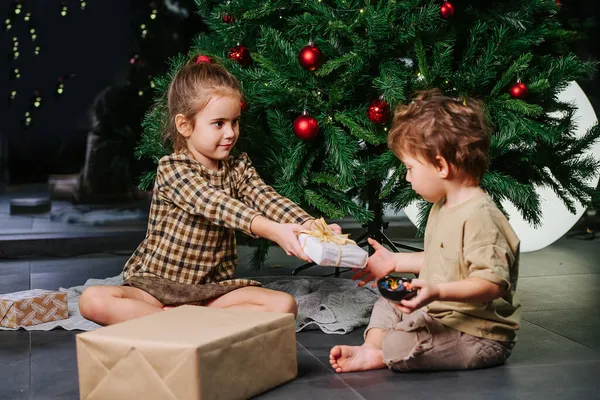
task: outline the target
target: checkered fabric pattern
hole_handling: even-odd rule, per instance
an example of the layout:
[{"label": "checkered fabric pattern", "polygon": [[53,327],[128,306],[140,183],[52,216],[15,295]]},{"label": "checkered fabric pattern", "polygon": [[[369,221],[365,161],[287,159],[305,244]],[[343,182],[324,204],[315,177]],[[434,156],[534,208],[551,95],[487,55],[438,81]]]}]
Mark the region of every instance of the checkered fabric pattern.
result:
[{"label": "checkered fabric pattern", "polygon": [[235,228],[255,238],[250,229],[253,218],[260,215],[281,223],[302,223],[313,218],[287,198],[281,196],[261,179],[245,153],[225,160],[218,171],[212,170],[195,161],[189,151],[185,150],[162,158],[159,162],[146,236],[125,265],[124,278],[147,276],[160,277],[176,282],[190,284],[219,283],[226,286],[260,285],[256,282],[234,278],[234,269],[237,263]]}]

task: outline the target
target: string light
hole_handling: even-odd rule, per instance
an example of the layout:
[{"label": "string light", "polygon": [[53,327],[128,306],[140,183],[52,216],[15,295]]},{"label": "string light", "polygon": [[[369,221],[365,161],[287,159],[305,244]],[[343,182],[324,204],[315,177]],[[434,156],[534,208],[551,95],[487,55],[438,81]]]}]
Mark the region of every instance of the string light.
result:
[{"label": "string light", "polygon": [[82,0],[81,2],[80,0],[80,6],[81,10],[85,10],[85,9],[87,5],[87,3],[86,2]]},{"label": "string light", "polygon": [[30,21],[31,15],[31,13],[27,12],[29,13],[26,13],[24,17],[24,21]]},{"label": "string light", "polygon": [[18,59],[20,55],[19,48],[19,42],[17,37],[15,36],[13,36],[12,41],[13,41],[13,45],[12,49],[13,53],[13,60],[17,60]]},{"label": "string light", "polygon": [[17,68],[14,68],[13,73],[14,80],[15,79],[19,79],[21,77],[20,72],[21,71]]},{"label": "string light", "polygon": [[12,20],[11,22],[10,18],[6,18],[5,21],[5,31],[8,31],[12,29]]},{"label": "string light", "polygon": [[60,16],[65,17],[67,14],[68,9],[67,5],[63,3],[61,10]]},{"label": "string light", "polygon": [[152,20],[156,19],[158,11],[157,9],[153,9],[151,14],[150,17]]},{"label": "string light", "polygon": [[70,78],[76,75],[70,74],[68,75],[58,77],[58,81],[56,86],[55,97],[58,99],[60,99],[64,93],[65,89],[65,81]]},{"label": "string light", "polygon": [[15,14],[18,15],[21,13],[22,9],[22,4],[18,3],[16,3],[14,11]]},{"label": "string light", "polygon": [[39,55],[41,50],[41,48],[39,45],[35,47],[34,51],[34,55]]},{"label": "string light", "polygon": [[28,110],[25,114],[25,117],[24,124],[27,128],[28,127],[32,125],[32,119],[31,114]]},{"label": "string light", "polygon": [[17,92],[16,90],[12,90],[9,96],[9,100],[12,102],[16,97],[17,96]]},{"label": "string light", "polygon": [[31,40],[34,41],[37,39],[37,35],[36,30],[35,28],[31,28],[29,32],[31,36]]},{"label": "string light", "polygon": [[146,28],[146,24],[142,24],[140,27],[141,31],[141,36],[142,38],[146,38],[148,31]]}]

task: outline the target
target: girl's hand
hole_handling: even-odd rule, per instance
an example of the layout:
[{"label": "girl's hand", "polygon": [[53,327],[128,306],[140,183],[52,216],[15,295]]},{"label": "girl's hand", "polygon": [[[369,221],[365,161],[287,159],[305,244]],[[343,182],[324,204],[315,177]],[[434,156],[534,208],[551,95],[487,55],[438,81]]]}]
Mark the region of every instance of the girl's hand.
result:
[{"label": "girl's hand", "polygon": [[[362,280],[358,284],[359,288],[373,280],[379,279],[395,271],[395,262],[393,254],[372,238],[368,238],[368,243],[372,246],[375,251],[375,253],[369,257],[366,267],[355,274],[352,278],[354,280]],[[376,283],[373,283],[373,287],[376,287]]]},{"label": "girl's hand", "polygon": [[296,233],[306,228],[302,225],[296,224],[275,224],[272,240],[278,244],[286,253],[288,255],[294,256],[305,261],[309,262],[313,261],[303,252]]},{"label": "girl's hand", "polygon": [[329,224],[328,226],[334,233],[338,234],[342,234],[342,231],[341,227],[337,224]]},{"label": "girl's hand", "polygon": [[427,305],[432,302],[440,299],[440,290],[437,284],[418,279],[411,279],[411,287],[419,290],[416,296],[409,300],[402,300],[397,306],[402,313],[409,314],[418,309]]},{"label": "girl's hand", "polygon": [[[337,224],[329,224],[328,226],[334,233],[338,234],[342,234],[342,230],[340,226]],[[307,230],[312,230],[315,219],[310,219],[302,224],[303,227]]]}]

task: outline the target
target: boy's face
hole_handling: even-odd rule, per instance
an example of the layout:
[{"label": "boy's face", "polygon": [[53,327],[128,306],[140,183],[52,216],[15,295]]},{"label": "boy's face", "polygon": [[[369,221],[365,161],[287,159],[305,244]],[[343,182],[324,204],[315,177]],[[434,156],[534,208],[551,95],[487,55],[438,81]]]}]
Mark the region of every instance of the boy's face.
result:
[{"label": "boy's face", "polygon": [[440,200],[445,196],[445,180],[448,175],[447,165],[444,160],[439,166],[433,165],[418,156],[402,155],[401,161],[404,163],[407,169],[406,180],[411,183],[412,189],[425,200],[431,203],[435,203]]}]

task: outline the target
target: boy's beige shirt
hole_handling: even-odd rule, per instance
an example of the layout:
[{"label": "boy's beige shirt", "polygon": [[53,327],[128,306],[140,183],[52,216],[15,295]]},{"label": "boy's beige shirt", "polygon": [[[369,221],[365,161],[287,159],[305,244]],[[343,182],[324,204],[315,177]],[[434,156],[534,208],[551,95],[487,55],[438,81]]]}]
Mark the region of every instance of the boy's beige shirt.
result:
[{"label": "boy's beige shirt", "polygon": [[488,195],[481,195],[452,208],[443,208],[444,199],[434,205],[431,210],[425,232],[425,253],[424,264],[418,278],[431,282],[440,283],[457,281],[471,277],[478,277],[502,285],[505,291],[502,297],[493,301],[478,303],[466,303],[439,301],[430,303],[425,309],[430,315],[445,325],[471,335],[494,340],[513,342],[516,338],[515,331],[519,328],[520,316],[520,304],[515,292],[517,287],[520,242],[506,218]]}]

